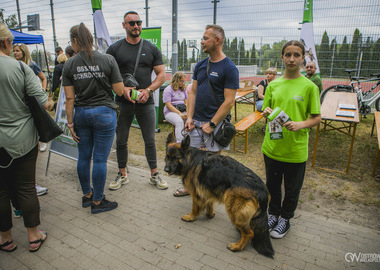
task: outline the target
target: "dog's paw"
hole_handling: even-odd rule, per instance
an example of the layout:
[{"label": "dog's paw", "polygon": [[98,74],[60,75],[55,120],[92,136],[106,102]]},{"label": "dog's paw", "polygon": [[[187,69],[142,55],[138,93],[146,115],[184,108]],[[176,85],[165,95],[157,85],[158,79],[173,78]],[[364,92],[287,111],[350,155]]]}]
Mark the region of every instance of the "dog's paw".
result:
[{"label": "dog's paw", "polygon": [[188,222],[192,222],[196,219],[191,215],[185,215],[181,217],[182,220]]},{"label": "dog's paw", "polygon": [[213,218],[215,216],[215,212],[211,212],[213,213],[206,213],[206,216],[209,218]]},{"label": "dog's paw", "polygon": [[235,252],[241,251],[242,249],[235,243],[231,243],[227,245],[227,248],[232,251]]}]

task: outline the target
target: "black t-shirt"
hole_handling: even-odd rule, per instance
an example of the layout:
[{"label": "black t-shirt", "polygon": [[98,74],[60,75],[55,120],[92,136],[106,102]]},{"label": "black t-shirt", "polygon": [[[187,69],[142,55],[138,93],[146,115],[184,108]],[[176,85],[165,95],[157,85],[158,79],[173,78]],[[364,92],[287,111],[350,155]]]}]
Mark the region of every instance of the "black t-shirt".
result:
[{"label": "black t-shirt", "polygon": [[[155,66],[164,64],[162,59],[162,55],[159,49],[154,45],[148,41],[144,40],[137,71],[135,77],[139,85],[139,89],[144,89],[150,86],[152,82],[151,76],[152,76],[153,67]],[[131,44],[127,42],[125,38],[118,41],[113,44],[108,48],[106,53],[111,55],[115,58],[118,65],[121,73],[123,77],[127,73],[133,74],[134,69],[137,55],[141,41],[136,44]],[[115,98],[118,101],[125,102],[129,102],[123,96]],[[149,104],[154,103],[152,95],[145,104]]]},{"label": "black t-shirt", "polygon": [[[261,81],[257,86],[262,85],[264,87],[263,94],[264,95],[265,95],[265,91],[268,84],[267,80],[265,79]],[[255,98],[255,100],[261,100],[258,96],[258,91],[256,91]]]},{"label": "black t-shirt", "polygon": [[[112,90],[112,84],[123,81],[122,80],[119,69],[114,58],[109,55],[100,53],[94,50],[93,55],[93,61],[82,52],[72,57],[66,61],[62,74],[62,82],[63,86],[74,86],[75,94],[74,106],[107,106],[116,109],[116,105],[114,102],[114,96]],[[90,68],[92,72],[87,69]],[[97,79],[92,76],[95,75]]]},{"label": "black t-shirt", "polygon": [[58,87],[61,82],[60,78],[61,78],[64,65],[64,63],[60,63],[54,67],[53,77],[52,90],[54,92]]}]

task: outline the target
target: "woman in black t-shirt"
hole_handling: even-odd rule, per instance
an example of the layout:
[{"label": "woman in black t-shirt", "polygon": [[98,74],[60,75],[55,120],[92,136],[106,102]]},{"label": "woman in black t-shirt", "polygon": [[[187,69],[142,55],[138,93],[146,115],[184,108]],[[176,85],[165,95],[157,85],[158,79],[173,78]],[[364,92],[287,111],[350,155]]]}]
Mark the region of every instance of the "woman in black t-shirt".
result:
[{"label": "woman in black t-shirt", "polygon": [[[116,129],[117,118],[116,113],[117,106],[113,101],[113,96],[112,89],[117,95],[121,96],[124,91],[124,87],[118,66],[115,60],[112,56],[100,53],[93,50],[93,38],[91,33],[82,22],[81,24],[74,26],[70,29],[70,38],[73,49],[78,53],[65,63],[63,72],[62,81],[64,87],[66,98],[66,104],[67,126],[71,133],[73,138],[78,144],[78,154],[77,171],[83,194],[82,201],[82,207],[87,207],[91,206],[91,213],[95,214],[102,212],[113,210],[118,206],[117,202],[111,202],[105,199],[104,190],[106,179],[107,165],[107,161],[113,141]],[[92,189],[90,175],[91,159],[93,160],[92,179]]]},{"label": "woman in black t-shirt", "polygon": [[269,83],[275,79],[277,73],[275,68],[270,68],[265,71],[266,76],[266,79],[262,80],[257,86],[258,86],[256,98],[256,107],[258,111],[262,111],[262,107],[265,93],[266,88]]}]

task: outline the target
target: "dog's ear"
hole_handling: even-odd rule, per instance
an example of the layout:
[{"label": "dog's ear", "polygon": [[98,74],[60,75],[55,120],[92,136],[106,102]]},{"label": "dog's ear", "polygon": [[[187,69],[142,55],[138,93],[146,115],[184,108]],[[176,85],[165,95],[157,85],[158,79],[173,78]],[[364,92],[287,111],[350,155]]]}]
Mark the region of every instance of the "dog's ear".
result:
[{"label": "dog's ear", "polygon": [[181,148],[183,151],[187,151],[189,149],[190,145],[190,136],[187,135],[182,141],[181,144]]},{"label": "dog's ear", "polygon": [[166,146],[168,146],[168,144],[176,142],[175,141],[175,140],[174,136],[172,132],[171,131],[168,135],[167,139]]}]

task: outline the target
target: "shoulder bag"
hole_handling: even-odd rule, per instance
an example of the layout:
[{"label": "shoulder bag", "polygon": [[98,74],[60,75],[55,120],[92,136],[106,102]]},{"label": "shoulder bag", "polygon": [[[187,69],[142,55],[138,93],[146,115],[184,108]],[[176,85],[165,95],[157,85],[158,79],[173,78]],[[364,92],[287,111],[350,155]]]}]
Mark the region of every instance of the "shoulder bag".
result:
[{"label": "shoulder bag", "polygon": [[[214,140],[220,145],[223,147],[227,147],[230,144],[236,133],[236,131],[235,127],[230,121],[230,114],[228,114],[224,120],[223,118],[223,122],[222,124],[214,136]],[[219,101],[216,96],[215,91],[209,79],[209,70],[210,60],[208,60],[207,69],[207,73],[208,83],[210,90],[213,95],[214,99],[215,99],[219,106],[223,103]]]},{"label": "shoulder bag", "polygon": [[139,83],[137,81],[135,77],[139,62],[140,56],[142,50],[143,44],[143,40],[142,38],[140,44],[136,59],[135,66],[133,74],[127,73],[124,75],[123,82],[126,87],[134,87],[138,88],[139,87]]},{"label": "shoulder bag", "polygon": [[172,105],[181,112],[186,112],[187,107],[186,106],[185,104],[181,103],[182,104]]},{"label": "shoulder bag", "polygon": [[[40,138],[39,141],[47,143],[62,134],[63,130],[58,126],[54,120],[43,107],[39,100],[34,96],[28,96],[25,89],[25,101],[28,106],[30,110],[36,127]],[[23,64],[19,61],[20,66],[24,74],[24,82],[25,80],[25,70]]]}]

